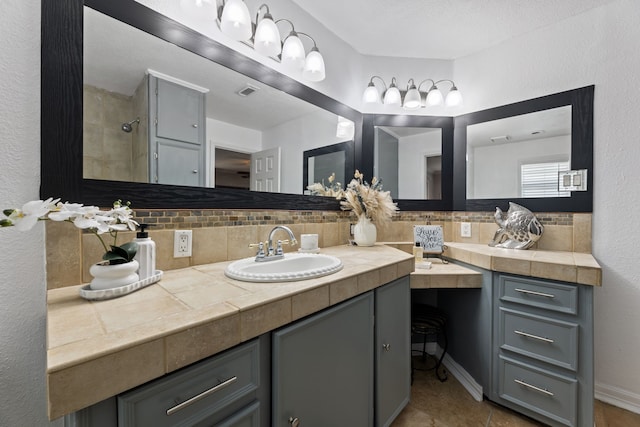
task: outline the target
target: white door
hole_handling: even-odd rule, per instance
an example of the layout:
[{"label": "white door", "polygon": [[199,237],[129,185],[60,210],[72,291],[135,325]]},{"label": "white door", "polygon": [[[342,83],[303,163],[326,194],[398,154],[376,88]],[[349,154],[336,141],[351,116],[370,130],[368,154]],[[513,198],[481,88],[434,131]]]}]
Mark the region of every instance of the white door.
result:
[{"label": "white door", "polygon": [[253,153],[251,155],[250,190],[254,191],[271,192],[280,192],[280,147],[275,148]]}]

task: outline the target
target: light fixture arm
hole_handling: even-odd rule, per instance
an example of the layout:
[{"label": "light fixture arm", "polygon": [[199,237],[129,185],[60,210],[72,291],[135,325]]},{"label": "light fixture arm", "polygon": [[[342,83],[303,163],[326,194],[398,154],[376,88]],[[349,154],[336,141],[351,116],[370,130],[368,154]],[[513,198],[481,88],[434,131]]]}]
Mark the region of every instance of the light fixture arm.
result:
[{"label": "light fixture arm", "polygon": [[[431,82],[431,85],[427,91],[428,92],[435,87],[437,83],[432,79],[428,78],[423,80],[417,85],[418,92],[420,89],[425,82]],[[442,79],[441,81],[443,81]]]},{"label": "light fixture arm", "polygon": [[288,23],[291,27],[291,32],[295,33],[295,28],[293,23],[288,19],[284,18],[281,18],[275,21],[276,24],[280,23],[278,22],[283,22],[283,21]]},{"label": "light fixture arm", "polygon": [[269,9],[268,5],[263,3],[258,8],[256,14],[255,25],[256,27],[259,21],[260,12],[264,7],[266,10],[263,15],[263,19],[267,18],[268,19],[273,19]]},{"label": "light fixture arm", "polygon": [[[385,89],[381,92],[383,93],[387,91],[387,87],[385,82],[384,81],[380,76],[375,75],[370,78],[370,81],[368,85],[370,87],[375,87],[374,79],[379,79],[382,84],[384,88]],[[392,85],[395,81],[395,78],[396,77],[392,78]]]}]

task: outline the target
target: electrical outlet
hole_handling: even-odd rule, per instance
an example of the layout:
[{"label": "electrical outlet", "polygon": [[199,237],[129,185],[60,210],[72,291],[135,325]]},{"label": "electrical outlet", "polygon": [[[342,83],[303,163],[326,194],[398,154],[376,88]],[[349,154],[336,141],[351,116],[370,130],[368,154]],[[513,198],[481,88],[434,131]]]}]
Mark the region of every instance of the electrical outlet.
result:
[{"label": "electrical outlet", "polygon": [[461,225],[460,233],[461,237],[467,237],[467,238],[471,237],[471,223],[466,222],[462,222]]},{"label": "electrical outlet", "polygon": [[174,258],[183,257],[188,257],[192,256],[192,230],[175,230],[174,237]]}]

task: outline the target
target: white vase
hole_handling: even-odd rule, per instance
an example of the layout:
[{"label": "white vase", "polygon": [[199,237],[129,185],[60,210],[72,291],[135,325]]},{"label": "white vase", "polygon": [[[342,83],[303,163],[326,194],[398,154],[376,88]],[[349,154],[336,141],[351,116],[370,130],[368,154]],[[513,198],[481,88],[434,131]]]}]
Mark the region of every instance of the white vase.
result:
[{"label": "white vase", "polygon": [[139,266],[138,261],[134,260],[127,263],[113,265],[98,263],[91,266],[89,271],[93,278],[90,285],[92,290],[101,290],[114,288],[127,285],[139,281],[139,277],[137,273]]},{"label": "white vase", "polygon": [[364,215],[360,215],[357,222],[354,227],[354,240],[358,246],[372,246],[375,244],[377,236],[377,231],[375,225],[371,221],[371,220]]}]

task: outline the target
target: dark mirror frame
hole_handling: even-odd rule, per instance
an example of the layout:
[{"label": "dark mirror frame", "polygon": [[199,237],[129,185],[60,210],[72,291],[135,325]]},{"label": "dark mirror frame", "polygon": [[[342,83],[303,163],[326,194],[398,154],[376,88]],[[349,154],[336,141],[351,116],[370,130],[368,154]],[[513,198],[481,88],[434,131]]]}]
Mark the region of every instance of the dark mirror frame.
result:
[{"label": "dark mirror frame", "polygon": [[[497,207],[507,210],[509,201],[520,204],[535,212],[592,212],[593,200],[593,115],[594,85],[585,87],[463,115],[455,118],[453,165],[453,211],[493,211]],[[572,105],[571,140],[571,169],[587,169],[587,192],[572,192],[571,197],[543,198],[479,199],[466,199],[466,178],[467,126],[475,124],[558,107]]]},{"label": "dark mirror frame", "polygon": [[345,166],[344,170],[345,182],[341,183],[344,188],[351,180],[355,169],[354,156],[354,141],[351,140],[309,150],[303,151],[303,192],[307,190],[307,186],[311,184],[308,182],[309,162],[309,158],[331,153],[340,152],[345,152]]},{"label": "dark mirror frame", "polygon": [[441,128],[442,138],[442,198],[438,200],[414,199],[394,199],[401,211],[447,211],[452,209],[453,189],[453,181],[454,127],[454,119],[450,117],[395,115],[371,114],[364,114],[363,119],[362,144],[362,170],[366,180],[370,181],[373,175],[375,126]]},{"label": "dark mirror frame", "polygon": [[357,166],[362,165],[361,144],[362,115],[357,111],[333,99],[192,30],[132,0],[57,0],[41,2],[41,183],[40,194],[42,198],[55,197],[88,205],[109,206],[117,199],[132,201],[134,208],[254,209],[339,210],[339,202],[331,198],[289,194],[253,192],[245,190],[220,189],[83,179],[83,132],[82,128],[83,106],[83,6],[87,6],[229,68],[353,121],[355,125],[355,146],[354,161]]}]

